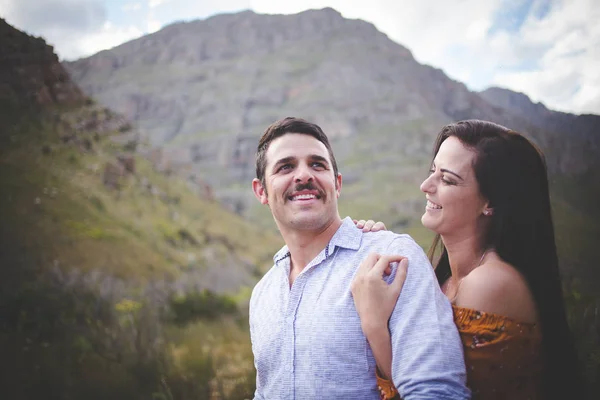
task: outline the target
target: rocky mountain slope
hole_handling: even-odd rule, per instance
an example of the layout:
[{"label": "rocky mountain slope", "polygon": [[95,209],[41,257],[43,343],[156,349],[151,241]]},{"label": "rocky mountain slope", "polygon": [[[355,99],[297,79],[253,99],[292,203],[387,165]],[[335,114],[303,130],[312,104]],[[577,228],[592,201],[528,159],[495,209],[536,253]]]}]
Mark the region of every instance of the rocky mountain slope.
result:
[{"label": "rocky mountain slope", "polygon": [[[345,19],[332,8],[291,15],[260,15],[249,11],[170,25],[157,32],[66,65],[75,81],[100,101],[113,107],[135,121],[148,135],[153,144],[163,146],[164,165],[203,175],[214,186],[216,197],[244,216],[259,216],[246,184],[252,176],[253,153],[257,138],[268,124],[284,116],[295,115],[316,121],[331,135],[352,195],[352,202],[366,207],[347,208],[371,216],[392,216],[367,206],[370,194],[376,189],[391,198],[386,208],[398,211],[407,218],[414,213],[410,200],[404,201],[407,185],[412,194],[427,165],[433,137],[442,125],[450,121],[471,118],[489,119],[524,132],[546,149],[552,171],[567,175],[580,174],[593,168],[600,145],[600,116],[576,116],[545,110],[530,117],[532,107],[511,106],[492,90],[482,93],[470,92],[464,84],[451,80],[441,70],[417,63],[408,49],[391,40],[366,21]],[[380,184],[391,181],[404,183],[395,190]]]},{"label": "rocky mountain slope", "polygon": [[0,19],[0,48],[2,56],[0,66],[0,99],[5,105],[9,103],[28,108],[58,105],[81,105],[85,99],[80,89],[71,80],[67,72],[60,63],[52,48],[41,38],[33,38],[9,25],[5,20]]},{"label": "rocky mountain slope", "polygon": [[[300,116],[319,123],[332,138],[345,184],[340,204],[342,214],[385,220],[391,228],[411,232],[425,247],[431,235],[420,227],[419,219],[423,209],[423,197],[417,188],[427,171],[433,139],[441,126],[451,121],[470,118],[488,119],[523,132],[535,141],[546,153],[557,204],[564,200],[566,206],[558,208],[557,223],[568,238],[578,237],[561,222],[577,220],[572,214],[581,214],[582,221],[597,221],[599,213],[591,206],[600,200],[600,116],[591,115],[579,116],[552,111],[520,94],[495,88],[479,93],[469,91],[464,84],[449,79],[441,70],[417,63],[408,49],[394,42],[366,21],[345,19],[335,10],[328,8],[291,15],[260,15],[250,11],[169,25],[159,31],[67,65],[75,81],[100,101],[110,105],[134,120],[160,150],[156,154],[157,162],[166,170],[176,171],[189,180],[197,180],[198,176],[213,189],[215,197],[231,209],[263,226],[275,228],[267,209],[258,205],[248,186],[253,174],[255,144],[263,129],[275,120],[288,115]],[[583,244],[587,251],[574,251],[578,259],[591,252],[592,246]],[[586,225],[580,232],[589,232],[595,228]]]},{"label": "rocky mountain slope", "polygon": [[[97,259],[94,264],[108,268],[123,268],[122,262],[111,248],[122,247],[125,254],[140,246],[145,247],[140,254],[155,251],[157,257],[152,266],[141,260],[134,263],[165,271],[219,264],[225,269],[233,264],[247,267],[250,277],[262,262],[269,259],[268,252],[253,251],[247,237],[260,234],[240,218],[220,208],[211,196],[210,190],[198,191],[188,188],[185,181],[161,173],[146,154],[151,155],[138,131],[126,118],[86,97],[71,80],[50,47],[40,38],[32,38],[0,20],[0,50],[9,56],[2,58],[0,89],[3,114],[2,147],[0,151],[3,171],[3,203],[2,212],[10,221],[20,218],[31,218],[39,227],[48,223],[48,231],[24,232],[31,237],[48,233],[57,243],[68,242],[71,234],[78,243],[64,243],[69,248],[81,246],[88,239],[99,239]],[[225,235],[229,228],[243,235]],[[240,279],[250,285],[254,278]],[[32,227],[19,223],[23,230]],[[214,219],[220,224],[208,223]],[[81,267],[89,265],[86,259]]]}]

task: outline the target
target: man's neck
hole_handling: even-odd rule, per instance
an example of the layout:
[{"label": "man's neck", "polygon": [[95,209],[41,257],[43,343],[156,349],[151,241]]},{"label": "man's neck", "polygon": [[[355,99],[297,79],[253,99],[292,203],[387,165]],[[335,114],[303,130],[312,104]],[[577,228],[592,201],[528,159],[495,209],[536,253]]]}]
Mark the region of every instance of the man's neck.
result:
[{"label": "man's neck", "polygon": [[339,216],[329,223],[325,228],[318,231],[304,230],[291,230],[281,233],[291,255],[290,282],[291,286],[294,279],[327,245],[342,224],[341,218]]}]

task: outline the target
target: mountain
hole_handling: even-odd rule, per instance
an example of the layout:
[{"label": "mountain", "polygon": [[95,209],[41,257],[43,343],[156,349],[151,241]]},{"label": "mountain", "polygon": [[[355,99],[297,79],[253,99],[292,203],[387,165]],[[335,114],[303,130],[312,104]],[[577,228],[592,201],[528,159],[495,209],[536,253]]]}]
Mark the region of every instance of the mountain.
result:
[{"label": "mountain", "polygon": [[[83,103],[85,97],[79,88],[71,80],[67,72],[59,61],[51,46],[47,45],[44,39],[32,37],[14,28],[4,20],[0,18],[0,47],[2,58],[0,65],[0,100],[5,106],[10,104],[28,108],[38,108],[43,106],[60,105],[78,105]],[[5,112],[3,116],[9,114]]]},{"label": "mountain", "polygon": [[[105,246],[99,245],[95,264],[110,268],[114,264],[122,266],[122,261],[108,261],[116,255],[107,249],[121,246],[129,252],[142,245],[140,257],[149,256],[148,248],[157,253],[154,261],[148,263],[147,267],[170,272],[174,278],[180,274],[177,270],[193,264],[216,263],[227,269],[231,264],[248,267],[248,272],[236,271],[237,281],[252,284],[252,269],[269,258],[268,252],[253,251],[248,236],[265,236],[237,216],[223,209],[212,198],[210,187],[205,187],[203,192],[193,192],[185,182],[156,171],[157,167],[152,162],[153,151],[147,150],[140,132],[123,116],[88,99],[73,82],[49,46],[41,38],[33,38],[13,28],[2,20],[0,26],[3,32],[0,50],[9,57],[3,58],[1,87],[3,110],[11,108],[20,112],[4,116],[13,120],[4,126],[3,139],[7,142],[1,151],[6,182],[1,182],[14,191],[3,210],[7,218],[35,215],[38,224],[51,216],[56,223],[47,230],[56,242],[62,241],[59,231],[67,225],[79,234],[104,237],[100,231],[107,229],[106,238],[110,237]],[[20,198],[22,191],[34,197],[28,199]],[[210,248],[214,255],[204,254],[203,247]],[[145,265],[145,258],[138,259],[134,263]],[[81,254],[83,264],[87,265],[87,255]],[[217,254],[222,251],[229,251],[228,257]],[[218,286],[217,282],[206,281],[207,285]],[[15,212],[15,207],[23,207],[23,211]],[[210,221],[220,221],[221,228]],[[237,238],[230,230],[240,234]]]},{"label": "mountain", "polygon": [[600,131],[600,117],[592,114],[577,115],[550,110],[541,103],[533,103],[527,95],[496,87],[491,87],[478,94],[489,103],[504,110],[515,116],[524,119],[542,131],[552,140],[554,135],[564,135],[568,140],[561,142],[561,145],[572,146],[577,146],[576,149],[563,148],[561,149],[554,144],[549,145],[550,149],[570,152],[579,155],[580,164],[571,159],[562,159],[567,164],[558,169],[561,171],[567,172],[571,175],[589,171],[590,164],[594,166],[600,152],[599,141]]},{"label": "mountain", "polygon": [[282,245],[278,236],[255,227],[214,200],[209,186],[191,186],[186,180],[168,174],[155,164],[142,133],[124,116],[101,105],[81,91],[44,39],[26,35],[0,18],[0,236],[0,352],[5,356],[0,381],[3,397],[17,400],[36,398],[137,399],[160,398],[242,398],[252,394],[254,380],[246,312],[250,289],[272,262],[272,254]]},{"label": "mountain", "polygon": [[[470,118],[491,120],[524,132],[535,140],[547,152],[550,170],[570,177],[594,169],[600,144],[599,116],[578,116],[541,110],[533,118],[522,108],[501,100],[494,90],[478,93],[469,91],[464,84],[449,79],[441,70],[417,63],[408,49],[394,42],[368,22],[345,19],[335,10],[328,8],[291,15],[262,15],[249,11],[170,25],[157,32],[66,65],[77,83],[101,102],[110,105],[137,123],[155,145],[163,146],[163,156],[172,167],[202,174],[215,189],[215,195],[237,212],[250,217],[258,213],[246,184],[252,177],[254,145],[266,126],[275,120],[288,115],[301,116],[319,123],[332,138],[348,182],[367,190],[352,190],[354,202],[369,203],[371,185],[368,180],[385,182],[390,176],[409,185],[411,193],[426,168],[435,134],[446,122]],[[401,191],[379,187],[395,199],[406,197],[404,184]],[[361,209],[369,216],[383,215],[368,207]],[[371,155],[361,161],[359,154]]]},{"label": "mountain", "polygon": [[[362,218],[383,219],[392,229],[409,231],[425,246],[431,236],[419,224],[424,198],[418,188],[430,161],[433,139],[442,126],[451,121],[472,118],[491,120],[526,134],[545,151],[558,203],[565,202],[559,209],[558,224],[576,219],[572,214],[582,215],[581,220],[597,221],[600,214],[593,205],[600,199],[600,156],[600,117],[593,115],[578,116],[549,110],[541,104],[534,104],[524,95],[495,87],[480,93],[470,92],[465,85],[449,78],[441,70],[417,63],[409,50],[391,40],[368,22],[343,18],[335,9],[327,8],[290,15],[263,15],[248,11],[169,25],[159,31],[86,58],[65,64],[75,81],[88,93],[132,119],[156,146],[160,146],[159,165],[192,180],[199,176],[214,189],[215,197],[234,211],[259,225],[275,229],[267,209],[258,205],[250,192],[249,183],[254,176],[254,152],[258,137],[271,122],[287,115],[300,116],[319,123],[331,138],[344,180],[344,194],[339,202],[342,213]],[[588,263],[593,245],[581,244],[585,249],[570,257],[564,256],[567,265]],[[573,238],[572,230],[564,228],[567,237]],[[595,231],[593,227],[587,226],[579,232]]]}]

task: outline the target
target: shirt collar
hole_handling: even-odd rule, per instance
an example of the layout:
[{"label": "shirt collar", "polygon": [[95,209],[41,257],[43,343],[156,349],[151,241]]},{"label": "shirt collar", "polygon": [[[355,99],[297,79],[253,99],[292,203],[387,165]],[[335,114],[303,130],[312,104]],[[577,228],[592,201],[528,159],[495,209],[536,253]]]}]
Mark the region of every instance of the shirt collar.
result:
[{"label": "shirt collar", "polygon": [[288,257],[290,257],[291,254],[290,253],[287,245],[285,245],[274,255],[273,259],[275,264]]},{"label": "shirt collar", "polygon": [[[363,232],[356,227],[351,217],[348,216],[342,220],[342,223],[328,244],[326,251],[327,256],[333,254],[335,246],[353,250],[359,250],[362,239]],[[273,258],[275,264],[291,256],[287,245],[285,245],[277,252]]]},{"label": "shirt collar", "polygon": [[328,253],[332,254],[336,246],[353,250],[359,250],[363,234],[362,230],[358,229],[351,218],[348,216],[342,220],[342,223],[328,244],[329,249]]}]

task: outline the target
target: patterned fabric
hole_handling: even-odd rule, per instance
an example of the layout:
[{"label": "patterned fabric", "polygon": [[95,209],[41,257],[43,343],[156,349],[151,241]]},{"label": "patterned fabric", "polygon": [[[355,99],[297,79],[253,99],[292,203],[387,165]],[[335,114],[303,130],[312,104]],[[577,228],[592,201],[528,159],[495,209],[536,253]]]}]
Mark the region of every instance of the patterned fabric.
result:
[{"label": "patterned fabric", "polygon": [[[472,391],[472,399],[477,400],[525,399],[534,400],[543,398],[542,375],[543,368],[541,346],[542,336],[538,325],[518,322],[503,316],[460,307],[453,306],[454,318],[463,342],[468,378],[468,385]],[[385,399],[390,399],[398,393],[390,389],[391,382],[377,376],[378,385],[388,389]]]},{"label": "patterned fabric", "polygon": [[465,352],[465,361],[467,365],[468,382],[473,392],[473,399],[528,399],[533,400],[543,398],[542,383],[542,372],[543,368],[541,343],[542,337],[539,325],[519,322],[503,316],[460,307],[453,306],[456,324],[459,329]]},{"label": "patterned fabric", "polygon": [[380,392],[380,400],[401,400],[398,392],[392,381],[384,378],[380,375],[379,368],[376,371],[377,382],[378,388]]},{"label": "patterned fabric", "polygon": [[330,397],[349,399],[378,399],[379,395],[375,375],[376,364],[371,350],[363,333],[350,291],[350,285],[359,264],[371,252],[406,255],[409,260],[408,274],[403,289],[389,323],[394,351],[392,371],[395,383],[405,399],[468,399],[470,394],[465,385],[466,375],[460,338],[453,322],[451,305],[439,288],[432,269],[422,249],[407,235],[400,235],[387,231],[364,233],[355,227],[351,219],[347,217],[327,246],[298,276],[289,289],[290,256],[286,245],[274,256],[275,264],[254,288],[250,302],[250,329],[257,376],[255,399],[319,399]]}]

